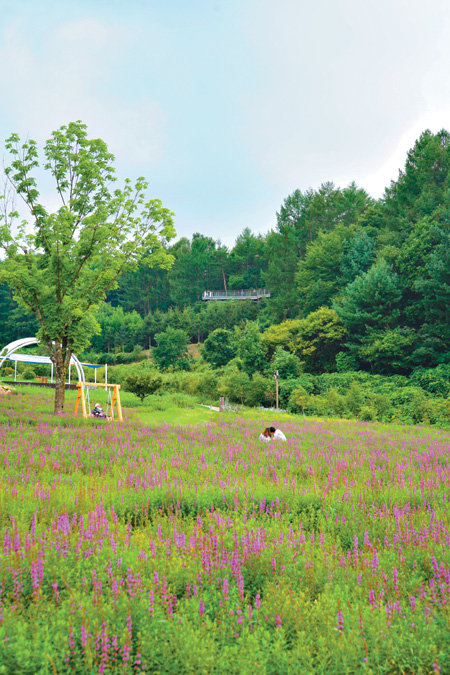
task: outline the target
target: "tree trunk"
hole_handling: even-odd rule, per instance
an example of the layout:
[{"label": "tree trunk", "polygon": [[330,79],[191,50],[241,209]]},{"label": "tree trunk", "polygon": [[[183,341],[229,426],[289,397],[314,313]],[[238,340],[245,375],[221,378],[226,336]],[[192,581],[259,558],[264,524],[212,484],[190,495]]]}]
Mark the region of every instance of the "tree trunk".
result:
[{"label": "tree trunk", "polygon": [[54,414],[58,414],[62,413],[64,409],[65,393],[65,384],[69,362],[70,362],[71,354],[70,350],[66,348],[64,350],[63,346],[59,340],[56,340],[49,345],[50,357],[54,365],[55,385]]},{"label": "tree trunk", "polygon": [[54,407],[54,414],[58,414],[62,413],[64,409],[65,391],[65,378],[61,378],[56,376]]}]

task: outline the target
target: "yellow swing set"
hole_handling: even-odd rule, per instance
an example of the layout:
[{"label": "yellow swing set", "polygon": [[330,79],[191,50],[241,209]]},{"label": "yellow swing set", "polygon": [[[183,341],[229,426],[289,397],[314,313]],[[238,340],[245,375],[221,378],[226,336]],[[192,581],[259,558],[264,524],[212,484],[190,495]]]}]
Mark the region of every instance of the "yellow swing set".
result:
[{"label": "yellow swing set", "polygon": [[[122,410],[119,391],[121,385],[112,384],[79,382],[77,384],[77,396],[74,413],[77,417],[80,402],[81,400],[81,409],[83,418],[88,418],[90,415],[90,398],[89,393],[91,389],[104,388],[108,388],[108,400],[106,412],[106,417],[109,417],[114,420],[114,408],[117,407],[117,420],[121,422],[123,421]],[[86,401],[87,400],[88,406],[86,406]],[[110,409],[108,413],[108,408]]]}]

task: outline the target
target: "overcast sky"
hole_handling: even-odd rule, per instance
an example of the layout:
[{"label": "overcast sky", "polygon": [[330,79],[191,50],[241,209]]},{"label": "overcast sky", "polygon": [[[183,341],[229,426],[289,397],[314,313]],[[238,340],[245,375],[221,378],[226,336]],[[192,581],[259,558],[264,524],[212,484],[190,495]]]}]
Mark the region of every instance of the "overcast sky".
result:
[{"label": "overcast sky", "polygon": [[177,235],[190,237],[195,231],[207,234],[230,246],[245,227],[264,233],[275,225],[277,212],[285,197],[297,188],[304,190],[330,180],[343,187],[353,180],[377,198],[405,163],[406,153],[423,130],[450,129],[450,1],[444,0],[206,0],[0,0],[1,17],[0,68],[1,97],[0,116],[0,143],[13,131],[40,141],[61,125],[81,118],[88,126],[90,135],[103,138],[115,155],[119,176],[147,176],[152,194],[175,212]]}]

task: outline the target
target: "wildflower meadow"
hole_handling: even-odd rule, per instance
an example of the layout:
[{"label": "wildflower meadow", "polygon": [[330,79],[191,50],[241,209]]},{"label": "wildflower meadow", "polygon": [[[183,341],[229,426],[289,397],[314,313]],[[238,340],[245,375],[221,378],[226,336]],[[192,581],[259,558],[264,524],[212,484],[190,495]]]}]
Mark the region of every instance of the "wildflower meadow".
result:
[{"label": "wildflower meadow", "polygon": [[343,420],[316,420],[296,416],[281,424],[275,412],[266,422],[282,426],[288,441],[263,444],[257,440],[262,424],[235,413],[219,413],[208,422],[196,426],[148,425],[129,414],[122,425],[106,421],[75,419],[68,414],[54,419],[45,409],[46,392],[36,389],[1,401],[0,477],[1,562],[0,577],[0,673],[450,673],[449,626],[450,557],[449,513],[449,433],[435,428],[398,426]]}]

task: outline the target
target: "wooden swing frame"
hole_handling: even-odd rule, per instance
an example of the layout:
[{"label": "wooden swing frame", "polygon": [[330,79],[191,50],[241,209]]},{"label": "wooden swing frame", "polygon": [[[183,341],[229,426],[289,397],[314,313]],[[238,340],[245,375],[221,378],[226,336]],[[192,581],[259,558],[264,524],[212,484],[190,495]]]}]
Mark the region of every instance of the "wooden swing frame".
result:
[{"label": "wooden swing frame", "polygon": [[111,406],[110,415],[113,421],[115,419],[114,412],[114,407],[117,406],[117,420],[121,422],[123,421],[122,410],[120,396],[120,385],[116,384],[95,383],[87,382],[77,382],[77,399],[76,399],[74,415],[77,416],[80,402],[81,400],[81,409],[83,418],[88,418],[89,414],[86,407],[85,388],[93,389],[96,388],[112,388],[113,390],[111,402]]}]

